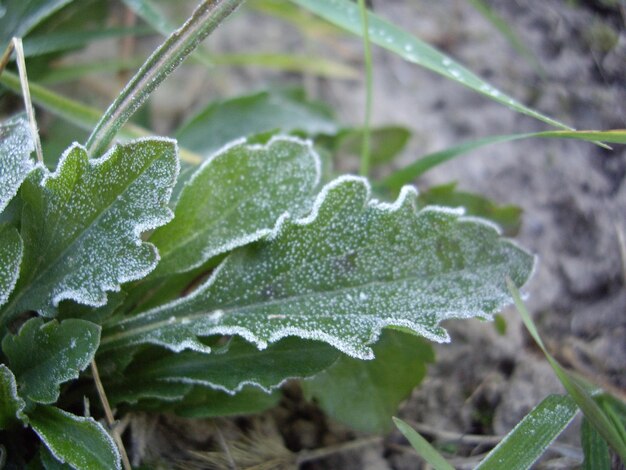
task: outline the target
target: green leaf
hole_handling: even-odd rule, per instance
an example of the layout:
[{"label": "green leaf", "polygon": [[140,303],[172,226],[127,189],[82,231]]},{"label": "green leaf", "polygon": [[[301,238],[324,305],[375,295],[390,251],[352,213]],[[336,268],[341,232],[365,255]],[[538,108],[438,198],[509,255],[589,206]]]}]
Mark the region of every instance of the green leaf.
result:
[{"label": "green leaf", "polygon": [[195,387],[189,395],[180,403],[173,406],[174,412],[180,416],[191,418],[206,418],[255,414],[264,411],[277,405],[282,395],[278,390],[268,394],[256,387],[247,386],[233,395],[220,391],[199,387]]},{"label": "green leaf", "polygon": [[2,10],[2,15],[0,15],[0,47],[2,51],[8,44],[12,37],[23,37],[33,28],[56,11],[71,2],[71,0],[4,0],[0,6]]},{"label": "green leaf", "polygon": [[494,222],[503,229],[504,233],[508,235],[516,235],[521,225],[521,215],[522,211],[519,207],[511,205],[499,206],[488,199],[476,194],[456,190],[456,182],[443,185],[432,187],[425,191],[420,192],[418,199],[421,205],[425,206],[432,205],[439,205],[449,207],[463,207],[468,215],[485,218]]},{"label": "green leaf", "polygon": [[9,296],[13,290],[19,276],[20,265],[23,254],[23,242],[17,230],[13,227],[7,224],[0,224],[0,306],[7,302]]},{"label": "green leaf", "polygon": [[47,447],[41,446],[39,450],[39,458],[40,462],[43,467],[43,470],[66,470],[74,468],[67,464],[59,462],[53,455]]},{"label": "green leaf", "polygon": [[381,182],[380,185],[391,189],[397,190],[403,185],[411,182],[429,170],[445,162],[463,155],[473,150],[492,144],[530,138],[558,138],[580,140],[595,143],[600,141],[622,144],[626,143],[626,130],[618,130],[604,131],[548,131],[533,133],[502,135],[491,136],[467,142],[439,151],[425,155],[405,167],[395,171]]},{"label": "green leaf", "polygon": [[90,161],[84,148],[76,144],[66,151],[56,172],[50,173],[41,167],[31,174],[24,184],[21,193],[25,203],[22,221],[22,235],[25,241],[25,250],[20,279],[6,310],[9,316],[28,310],[37,310],[46,315],[53,315],[60,301],[67,299],[95,307],[106,304],[106,291],[118,291],[121,283],[141,278],[153,270],[158,261],[158,253],[153,245],[141,242],[141,232],[160,226],[171,219],[172,214],[167,205],[178,170],[175,142],[164,139],[147,139],[116,147],[101,159]]},{"label": "green leaf", "polygon": [[489,317],[510,301],[504,278],[510,276],[521,286],[531,274],[534,259],[517,246],[500,238],[496,229],[487,222],[463,218],[458,211],[432,207],[416,212],[416,190],[407,186],[393,205],[370,199],[370,189],[366,179],[346,176],[329,183],[319,194],[311,214],[303,219],[286,219],[272,239],[235,252],[220,265],[203,285],[187,297],[128,319],[106,329],[101,345],[103,349],[145,343],[161,345],[175,351],[186,349],[208,350],[196,337],[220,334],[238,334],[262,348],[288,335],[327,342],[348,355],[364,359],[374,357],[370,347],[385,326],[402,326],[434,341],[448,341],[449,337],[439,323],[448,318]]},{"label": "green leaf", "polygon": [[92,418],[79,417],[52,406],[40,406],[29,414],[30,425],[57,460],[62,463],[66,463],[77,469],[104,470],[121,469],[120,456],[118,449],[112,439],[102,426]]},{"label": "green leaf", "polygon": [[423,458],[436,470],[454,470],[454,469],[437,450],[416,431],[405,422],[395,417],[392,419],[396,426],[407,439],[416,452]]},{"label": "green leaf", "polygon": [[[411,136],[410,130],[400,126],[385,126],[371,129],[370,138],[370,162],[372,166],[376,166],[390,162],[400,153],[404,150]],[[352,156],[359,156],[362,154],[363,134],[363,129],[349,129],[337,135],[338,145],[336,150],[339,160],[347,155]]]},{"label": "green leaf", "polygon": [[152,277],[187,271],[203,264],[212,257],[258,240],[272,233],[277,222],[287,213],[300,215],[309,208],[314,198],[314,192],[320,180],[320,160],[309,142],[289,137],[274,137],[265,145],[251,145],[241,141],[210,157],[185,185],[175,210],[175,218],[168,224],[155,231],[150,240],[158,248],[161,259]]},{"label": "green leaf", "polygon": [[34,163],[29,156],[34,149],[34,145],[29,125],[27,120],[24,115],[18,115],[0,124],[0,175],[0,211],[1,213],[16,194],[20,186],[26,177],[34,167]]},{"label": "green leaf", "polygon": [[359,431],[382,434],[390,431],[392,426],[392,417],[397,411],[399,405],[423,379],[426,373],[426,363],[434,361],[434,353],[430,344],[417,336],[392,330],[386,328],[378,342],[373,347],[375,359],[368,361],[357,360],[344,355],[332,366],[311,379],[303,381],[302,385],[307,397],[317,399],[322,409],[331,417]]},{"label": "green leaf", "polygon": [[27,418],[24,413],[26,402],[18,395],[16,379],[10,369],[5,364],[0,364],[0,430],[8,428],[15,423],[21,421],[27,423]]},{"label": "green leaf", "polygon": [[532,410],[485,458],[476,468],[482,470],[494,469],[521,470],[529,469],[573,419],[578,411],[578,407],[570,397],[558,395],[550,395]]},{"label": "green leaf", "polygon": [[582,411],[586,418],[620,457],[626,463],[626,438],[622,432],[622,428],[614,422],[604,409],[600,407],[586,389],[586,384],[568,373],[548,351],[545,346],[530,315],[521,298],[518,290],[509,279],[508,285],[517,309],[527,330],[546,357],[557,377],[571,397]]},{"label": "green leaf", "polygon": [[156,380],[171,383],[177,382],[181,383],[199,385],[233,394],[240,391],[245,385],[254,385],[268,393],[289,379],[309,377],[327,368],[337,360],[338,351],[323,342],[304,341],[294,337],[286,338],[264,350],[260,351],[253,345],[239,338],[232,339],[226,352],[207,354],[191,351],[186,351],[174,354],[170,353],[164,356],[149,360],[156,355],[151,351],[147,351],[147,360],[140,357],[126,370],[125,375],[130,386],[135,388],[142,383],[151,383]]},{"label": "green leaf", "polygon": [[581,442],[585,456],[582,468],[584,470],[611,470],[611,460],[607,443],[594,428],[590,425],[588,420],[584,417],[581,427]]},{"label": "green leaf", "polygon": [[[525,106],[521,103],[505,94],[480,78],[472,72],[433,47],[393,24],[370,12],[368,13],[369,37],[372,42],[395,53],[406,60],[419,65],[467,87],[495,101],[502,103],[514,110],[532,117],[556,127],[567,129],[572,129],[562,123]],[[358,6],[348,0],[291,0],[295,3],[322,17],[332,23],[360,36],[363,34]]]},{"label": "green leaf", "polygon": [[16,376],[20,390],[20,394],[36,402],[45,404],[54,403],[58,398],[60,384],[78,377],[80,372],[86,368],[94,356],[100,340],[100,326],[83,320],[71,319],[59,323],[55,320],[45,323],[43,318],[37,317],[29,320],[22,326],[17,335],[7,335],[2,342],[2,348],[9,360],[11,368]]},{"label": "green leaf", "polygon": [[165,408],[168,402],[180,402],[192,389],[192,384],[183,383],[169,382],[158,380],[142,381],[144,382],[134,381],[131,376],[131,380],[121,383],[106,386],[107,398],[112,405],[124,402],[133,405],[147,401],[160,403],[160,408]]}]

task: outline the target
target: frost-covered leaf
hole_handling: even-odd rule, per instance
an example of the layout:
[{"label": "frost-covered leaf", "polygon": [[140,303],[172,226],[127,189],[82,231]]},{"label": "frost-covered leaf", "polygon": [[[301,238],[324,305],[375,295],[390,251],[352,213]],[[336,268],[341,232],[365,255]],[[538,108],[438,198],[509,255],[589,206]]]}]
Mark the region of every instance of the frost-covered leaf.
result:
[{"label": "frost-covered leaf", "polygon": [[[67,464],[59,462],[53,455],[50,451],[46,446],[40,446],[39,450],[38,455],[39,460],[44,470],[70,470],[74,468]],[[30,466],[27,470],[34,470]]]},{"label": "frost-covered leaf", "polygon": [[172,213],[167,205],[178,170],[175,142],[167,139],[144,139],[114,148],[99,160],[89,160],[84,148],[76,144],[66,151],[56,172],[52,173],[40,167],[29,176],[23,185],[21,193],[25,203],[22,222],[22,235],[25,241],[25,250],[20,279],[6,309],[13,315],[26,310],[37,310],[46,315],[53,314],[60,301],[67,299],[95,307],[106,304],[106,291],[118,291],[121,283],[141,278],[153,270],[158,261],[158,253],[153,245],[141,242],[140,233],[162,225],[171,219]]},{"label": "frost-covered leaf", "polygon": [[30,155],[34,149],[34,145],[27,119],[23,115],[19,115],[0,124],[0,213],[4,210],[10,200],[14,197],[23,181],[31,170],[35,167]]},{"label": "frost-covered leaf", "polygon": [[155,356],[154,352],[148,351],[143,358],[139,357],[125,372],[126,382],[132,388],[137,388],[140,384],[158,381],[188,383],[220,390],[232,394],[239,391],[246,385],[254,385],[268,392],[284,383],[287,379],[310,377],[327,368],[337,360],[339,352],[325,343],[308,341],[288,337],[260,352],[254,345],[239,338],[233,338],[225,352],[208,354],[192,351],[186,351],[174,354],[170,353],[152,360],[149,358]]},{"label": "frost-covered leaf", "polygon": [[514,244],[501,238],[493,226],[480,220],[464,217],[457,211],[435,207],[425,208],[416,213],[416,191],[407,186],[393,205],[369,199],[369,185],[365,179],[346,176],[329,183],[320,193],[309,216],[298,220],[287,219],[273,238],[237,251],[223,262],[203,285],[187,297],[128,319],[105,330],[101,346],[106,349],[144,343],[161,345],[176,351],[187,349],[208,350],[196,337],[220,334],[240,335],[262,348],[288,335],[327,342],[348,355],[364,359],[373,358],[371,346],[386,325],[403,326],[434,341],[447,341],[449,337],[439,323],[448,318],[489,317],[510,301],[505,280],[508,275],[518,286],[528,279],[533,267],[533,257]]},{"label": "frost-covered leaf", "polygon": [[262,412],[277,405],[281,397],[280,390],[267,393],[256,387],[246,386],[233,396],[222,391],[209,389],[202,387],[195,387],[185,399],[172,407],[174,412],[180,416],[191,418],[206,418],[239,415],[248,415]]},{"label": "frost-covered leaf", "polygon": [[17,388],[17,384],[14,376],[10,369],[5,364],[0,364],[0,430],[5,429],[16,422],[21,421],[26,422],[26,417],[23,412],[26,405],[24,400],[18,395]]},{"label": "frost-covered leaf", "polygon": [[56,459],[62,463],[66,463],[77,469],[104,470],[121,469],[120,457],[119,452],[113,440],[102,426],[92,418],[81,417],[71,414],[52,406],[45,406],[39,405],[28,415],[31,426]]},{"label": "frost-covered leaf", "polygon": [[2,342],[2,348],[9,360],[11,368],[16,376],[21,395],[40,403],[54,403],[59,395],[59,386],[66,381],[77,378],[82,370],[86,368],[94,356],[100,340],[100,326],[83,320],[71,319],[59,323],[55,320],[45,323],[43,318],[37,317],[29,320],[21,328],[17,335],[7,335]]},{"label": "frost-covered leaf", "polygon": [[370,361],[359,360],[344,355],[332,366],[311,379],[303,381],[302,385],[306,395],[317,400],[323,410],[331,417],[357,430],[372,433],[385,433],[390,431],[393,425],[392,418],[401,402],[409,396],[414,387],[420,383],[426,374],[426,364],[435,360],[432,346],[423,339],[414,335],[386,328],[379,341],[372,348],[376,358]]},{"label": "frost-covered leaf", "polygon": [[18,279],[23,252],[23,242],[17,230],[12,226],[5,224],[0,224],[0,306],[6,303]]},{"label": "frost-covered leaf", "polygon": [[161,260],[152,276],[156,276],[186,271],[201,265],[210,258],[259,239],[271,233],[281,215],[287,212],[298,215],[310,208],[320,176],[320,161],[310,143],[290,137],[274,137],[265,145],[250,145],[243,142],[230,146],[211,157],[194,175],[184,188],[175,209],[175,217],[169,224],[156,230],[150,239],[158,248]]},{"label": "frost-covered leaf", "polygon": [[183,399],[192,389],[193,385],[189,383],[169,382],[158,380],[153,380],[140,382],[132,380],[132,381],[106,386],[107,398],[112,405],[124,402],[133,405],[146,400],[160,402],[165,409],[163,402],[177,402]]}]

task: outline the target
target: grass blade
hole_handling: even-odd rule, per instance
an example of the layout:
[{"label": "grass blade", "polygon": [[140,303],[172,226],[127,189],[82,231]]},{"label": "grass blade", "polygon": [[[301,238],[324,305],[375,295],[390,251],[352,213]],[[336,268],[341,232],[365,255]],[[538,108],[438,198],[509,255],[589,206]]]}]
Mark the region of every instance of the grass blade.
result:
[{"label": "grass blade", "polygon": [[[501,103],[520,113],[527,115],[553,126],[568,130],[574,130],[565,124],[527,107],[483,80],[475,74],[438,50],[389,22],[370,12],[368,13],[369,33],[372,42],[397,54],[406,60],[424,67],[449,79],[457,82],[491,99]],[[362,36],[361,22],[357,20],[359,16],[358,6],[347,0],[290,0],[333,23],[357,35]]]},{"label": "grass blade", "polygon": [[370,128],[372,108],[373,90],[373,76],[372,59],[368,20],[368,11],[365,4],[365,0],[359,0],[359,6],[362,29],[364,56],[366,88],[364,124],[362,132],[362,142],[360,168],[360,175],[367,176],[369,172],[370,161],[370,148],[371,132]]},{"label": "grass blade", "polygon": [[570,396],[552,395],[546,398],[525,417],[487,456],[474,470],[496,470],[504,468],[508,470],[525,470],[530,468],[533,464],[544,452],[559,434],[563,431],[576,415],[578,408]]},{"label": "grass blade", "polygon": [[589,423],[588,419],[583,419],[581,430],[581,442],[585,456],[582,468],[582,470],[610,470],[611,466],[610,456],[608,447],[605,441],[593,427]]},{"label": "grass blade", "polygon": [[397,190],[403,185],[412,181],[429,170],[445,162],[461,156],[466,153],[484,146],[498,143],[507,142],[529,138],[558,138],[580,140],[595,143],[602,141],[611,143],[626,144],[626,130],[618,129],[617,130],[599,131],[586,130],[576,131],[546,131],[542,132],[491,136],[467,142],[439,151],[428,154],[401,169],[395,171],[378,185]]},{"label": "grass blade", "polygon": [[393,416],[393,420],[396,426],[407,439],[416,452],[423,458],[436,470],[455,470],[436,449],[416,431],[405,422]]},{"label": "grass blade", "polygon": [[517,309],[527,329],[537,344],[542,350],[548,361],[552,367],[556,375],[572,398],[580,408],[585,416],[598,432],[617,453],[624,463],[626,461],[626,443],[613,422],[585,389],[585,386],[577,379],[569,374],[556,360],[547,350],[539,335],[535,325],[522,301],[518,290],[510,280],[507,280],[509,290],[514,300]]}]

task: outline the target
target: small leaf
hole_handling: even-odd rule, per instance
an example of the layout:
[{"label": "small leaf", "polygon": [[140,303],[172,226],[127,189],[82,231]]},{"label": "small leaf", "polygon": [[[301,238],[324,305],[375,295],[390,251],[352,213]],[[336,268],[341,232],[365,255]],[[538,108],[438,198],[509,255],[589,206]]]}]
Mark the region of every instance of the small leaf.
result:
[{"label": "small leaf", "polygon": [[449,341],[448,334],[438,325],[444,319],[477,317],[488,318],[511,300],[504,280],[509,275],[521,286],[531,275],[534,259],[516,245],[501,239],[493,225],[472,218],[464,219],[459,211],[430,207],[416,212],[416,190],[407,186],[393,205],[369,199],[369,185],[365,179],[346,176],[329,183],[321,192],[309,217],[284,221],[279,232],[271,239],[237,251],[227,258],[204,284],[187,297],[128,319],[106,329],[101,344],[102,349],[145,343],[161,345],[176,351],[187,349],[208,350],[196,337],[223,334],[239,334],[262,349],[288,335],[323,341],[347,354],[362,359],[372,359],[371,346],[385,326],[403,326],[433,341]]},{"label": "small leaf", "polygon": [[529,469],[573,419],[578,411],[578,407],[570,397],[558,395],[550,395],[538,405],[510,432],[504,438],[485,458],[476,468],[482,470],[496,469],[519,470]]},{"label": "small leaf", "polygon": [[29,310],[37,310],[46,315],[53,315],[60,301],[67,299],[97,307],[106,304],[106,291],[119,291],[121,283],[141,278],[153,270],[158,261],[158,253],[153,245],[141,242],[140,233],[159,226],[170,220],[172,216],[167,204],[178,169],[175,142],[164,139],[146,139],[113,148],[107,155],[98,160],[89,160],[84,149],[76,144],[66,151],[55,174],[40,167],[29,176],[22,189],[22,195],[25,202],[22,223],[22,234],[26,245],[20,279],[6,310],[12,315]]},{"label": "small leaf", "polygon": [[23,115],[19,115],[0,124],[0,211],[1,213],[16,194],[20,186],[26,177],[34,167],[34,163],[30,156],[34,148],[34,144],[27,119]]},{"label": "small leaf", "polygon": [[23,253],[23,242],[17,230],[13,227],[7,224],[0,224],[0,306],[7,302],[9,296],[13,290],[19,276],[20,265]]},{"label": "small leaf", "polygon": [[390,431],[392,426],[392,417],[397,411],[399,405],[423,379],[426,373],[426,364],[435,360],[432,346],[424,340],[414,335],[386,329],[378,342],[372,347],[376,358],[368,362],[343,356],[332,366],[311,379],[303,381],[302,385],[308,398],[316,398],[323,410],[331,417],[359,431],[382,434]]},{"label": "small leaf", "polygon": [[418,454],[423,458],[436,470],[455,470],[436,449],[425,439],[421,435],[405,422],[399,419],[394,417],[393,420],[396,426],[407,439]]},{"label": "small leaf", "polygon": [[30,425],[57,460],[62,463],[66,463],[77,469],[104,470],[121,469],[120,456],[118,449],[112,439],[102,426],[92,418],[79,417],[52,406],[45,406],[39,405],[29,415]]},{"label": "small leaf", "polygon": [[581,442],[584,453],[584,461],[582,467],[583,470],[611,470],[611,460],[607,443],[593,427],[586,418],[583,418],[581,429]]},{"label": "small leaf", "polygon": [[25,401],[18,395],[15,377],[9,368],[3,364],[0,364],[0,430],[9,428],[13,424],[20,421],[27,423],[27,418],[24,414],[24,410],[26,405]]},{"label": "small leaf", "polygon": [[100,327],[84,320],[70,319],[59,323],[55,320],[45,323],[41,316],[31,319],[24,324],[17,335],[7,335],[2,342],[2,349],[9,359],[11,368],[17,377],[21,395],[40,403],[54,403],[58,398],[60,384],[78,377],[80,372],[85,369],[93,358],[99,343]]},{"label": "small leaf", "polygon": [[174,412],[180,416],[191,418],[205,418],[257,414],[277,405],[282,395],[278,390],[268,394],[256,387],[247,386],[233,395],[217,390],[208,389],[203,387],[195,387],[189,395],[180,403],[173,406]]},{"label": "small leaf", "polygon": [[320,162],[310,143],[292,137],[274,137],[265,145],[252,145],[241,143],[230,146],[207,160],[186,184],[175,209],[175,217],[169,224],[156,230],[149,240],[158,247],[161,260],[152,276],[156,277],[190,270],[201,265],[211,258],[269,235],[282,215],[286,213],[300,215],[310,208],[320,176]]},{"label": "small leaf", "polygon": [[[370,160],[372,165],[375,166],[388,163],[404,150],[411,136],[410,130],[400,126],[386,126],[384,127],[374,128],[370,130]],[[337,136],[338,143],[338,147],[336,151],[340,159],[346,155],[355,156],[359,156],[362,154],[363,134],[363,129],[351,129],[343,132]]]},{"label": "small leaf", "polygon": [[310,377],[327,368],[337,360],[338,352],[333,348],[323,342],[304,341],[298,338],[286,338],[263,351],[258,351],[255,346],[239,338],[233,338],[229,344],[226,352],[207,354],[190,351],[166,355],[149,361],[156,354],[148,350],[143,359],[139,357],[126,371],[125,375],[131,388],[138,388],[141,383],[151,383],[155,381],[176,382],[199,385],[233,394],[239,391],[246,385],[253,385],[262,389],[267,393],[278,387],[288,379]]}]

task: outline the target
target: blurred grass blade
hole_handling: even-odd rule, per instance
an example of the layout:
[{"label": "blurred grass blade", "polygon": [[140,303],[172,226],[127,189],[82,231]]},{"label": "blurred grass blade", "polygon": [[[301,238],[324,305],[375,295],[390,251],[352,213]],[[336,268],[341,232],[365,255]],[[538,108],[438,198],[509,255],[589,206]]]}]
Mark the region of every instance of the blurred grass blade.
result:
[{"label": "blurred grass blade", "polygon": [[[569,130],[574,130],[565,124],[527,107],[518,101],[508,96],[438,50],[389,22],[370,12],[368,16],[369,31],[372,42],[397,54],[410,62],[417,64],[471,89],[507,106],[516,111],[530,116],[553,126]],[[361,36],[362,32],[358,6],[348,0],[290,0],[354,34]]]},{"label": "blurred grass blade", "polygon": [[54,52],[66,51],[83,47],[92,42],[106,39],[122,37],[131,35],[136,36],[142,36],[148,34],[150,30],[144,27],[133,27],[129,28],[111,28],[103,30],[47,33],[43,35],[29,36],[23,40],[25,56],[30,57],[42,55]]},{"label": "blurred grass blade", "polygon": [[358,0],[361,22],[364,56],[364,62],[366,75],[365,79],[366,85],[364,123],[362,131],[362,143],[360,163],[360,176],[367,176],[369,172],[370,162],[371,118],[373,94],[373,78],[372,57],[368,23],[369,15],[366,7],[365,0]]},{"label": "blurred grass blade", "polygon": [[578,410],[577,406],[569,396],[550,395],[537,406],[511,431],[503,439],[485,458],[474,470],[497,470],[501,469],[514,470],[525,470],[530,468],[533,464],[574,418]]},{"label": "blurred grass blade", "polygon": [[245,0],[204,0],[194,11],[187,21],[177,30],[170,35],[149,58],[129,82],[99,121],[86,143],[86,147],[92,157],[97,157],[103,154],[119,129],[123,126],[150,95],[183,61],[199,44]]},{"label": "blurred grass blade", "polygon": [[527,329],[539,347],[541,348],[559,380],[572,398],[580,408],[585,416],[598,432],[621,458],[623,462],[626,462],[626,442],[612,421],[585,389],[585,386],[579,380],[572,376],[564,369],[560,365],[552,355],[547,350],[524,304],[521,299],[519,292],[511,280],[507,279],[507,283],[517,309]]},{"label": "blurred grass blade", "polygon": [[546,79],[545,71],[538,60],[536,56],[524,43],[505,20],[500,16],[483,0],[467,0],[471,5],[504,36],[511,46],[515,49],[517,53],[524,57],[542,79]]},{"label": "blurred grass blade", "polygon": [[214,63],[220,65],[245,66],[258,66],[269,69],[274,69],[282,71],[313,74],[322,77],[340,79],[357,79],[360,75],[354,68],[346,64],[317,56],[288,54],[266,53],[246,53],[244,54],[230,54],[216,55],[210,56]]},{"label": "blurred grass blade", "polygon": [[582,420],[581,433],[581,442],[584,453],[584,461],[582,466],[582,470],[611,470],[611,461],[608,447],[605,440],[599,434],[589,423],[586,418]]},{"label": "blurred grass blade", "polygon": [[393,416],[393,420],[396,426],[409,442],[418,454],[423,458],[436,470],[455,470],[436,449],[416,431],[405,422]]},{"label": "blurred grass blade", "polygon": [[122,0],[125,5],[148,24],[156,31],[165,36],[167,36],[176,29],[175,25],[170,22],[158,9],[150,0]]},{"label": "blurred grass blade", "polygon": [[[88,131],[94,127],[103,112],[96,108],[88,106],[58,94],[40,85],[29,82],[31,98],[33,102],[51,113]],[[128,123],[119,132],[124,141],[151,135],[150,131],[132,123]],[[0,83],[15,93],[21,94],[20,82],[18,76],[5,70],[0,77]],[[186,149],[179,147],[179,155],[181,159],[196,165],[204,161],[200,156]]]},{"label": "blurred grass blade", "polygon": [[600,141],[611,143],[626,144],[626,130],[619,129],[604,131],[591,131],[587,130],[575,131],[546,131],[542,132],[491,136],[468,142],[426,155],[405,167],[395,171],[382,181],[379,185],[395,190],[412,181],[434,167],[481,147],[493,144],[529,138],[557,138],[581,140],[593,143]]},{"label": "blurred grass blade", "polygon": [[137,68],[144,62],[145,57],[136,57],[128,59],[123,59],[117,58],[109,60],[99,60],[95,62],[65,63],[53,64],[46,73],[38,82],[46,85],[66,82],[80,79],[90,74],[105,73],[115,73],[121,70],[125,70]]}]

